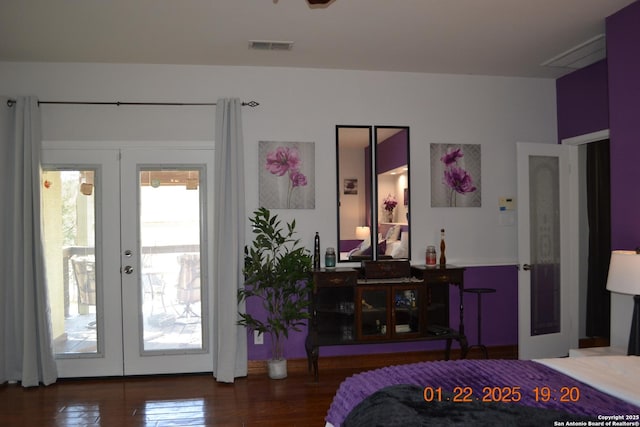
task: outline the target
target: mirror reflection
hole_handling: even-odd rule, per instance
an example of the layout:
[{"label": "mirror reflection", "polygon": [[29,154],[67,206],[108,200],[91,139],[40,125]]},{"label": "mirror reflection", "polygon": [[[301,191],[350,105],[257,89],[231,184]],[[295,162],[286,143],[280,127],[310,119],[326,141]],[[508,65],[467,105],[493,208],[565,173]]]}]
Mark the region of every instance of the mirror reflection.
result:
[{"label": "mirror reflection", "polygon": [[[409,128],[388,126],[383,127],[359,126],[336,126],[338,178],[338,237],[340,253],[339,260],[343,262],[377,259],[410,259],[409,206]],[[372,165],[375,165],[375,174],[372,173]]]},{"label": "mirror reflection", "polygon": [[386,258],[405,259],[409,258],[409,166],[408,162],[409,154],[409,146],[408,127],[375,127],[376,143],[376,162],[378,225],[378,243],[376,247],[378,252],[378,259]]}]

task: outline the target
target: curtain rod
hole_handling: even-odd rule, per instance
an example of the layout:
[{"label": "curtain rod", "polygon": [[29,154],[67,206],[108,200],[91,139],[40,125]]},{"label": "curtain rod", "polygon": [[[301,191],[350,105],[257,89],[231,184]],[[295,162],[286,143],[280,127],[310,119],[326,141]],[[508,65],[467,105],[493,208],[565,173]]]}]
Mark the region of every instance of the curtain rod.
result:
[{"label": "curtain rod", "polygon": [[[38,105],[45,104],[81,105],[105,105],[126,106],[124,105],[133,106],[216,106],[216,103],[189,103],[167,102],[121,102],[117,101],[113,102],[103,102],[81,101],[38,101]],[[260,105],[257,101],[250,101],[248,102],[242,102],[242,106],[256,107]],[[12,99],[7,100],[7,104],[10,108],[15,104],[16,100]]]}]

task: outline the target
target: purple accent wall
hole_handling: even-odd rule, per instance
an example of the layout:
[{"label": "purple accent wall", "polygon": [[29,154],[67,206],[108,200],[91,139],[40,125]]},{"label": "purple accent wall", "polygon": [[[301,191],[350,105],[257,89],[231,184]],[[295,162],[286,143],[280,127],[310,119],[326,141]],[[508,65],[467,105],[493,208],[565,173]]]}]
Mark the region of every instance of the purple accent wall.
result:
[{"label": "purple accent wall", "polygon": [[609,128],[609,105],[607,60],[605,59],[560,78],[556,81],[557,103],[558,141],[567,138],[594,132]]},{"label": "purple accent wall", "polygon": [[408,154],[408,149],[407,145],[408,141],[407,130],[403,128],[403,130],[390,137],[376,146],[376,168],[378,173],[382,173],[408,164],[407,156]]},{"label": "purple accent wall", "polygon": [[611,215],[612,249],[630,249],[640,246],[640,194],[638,190],[637,170],[640,164],[640,27],[640,2],[635,2],[606,19],[609,87],[611,183]]},{"label": "purple accent wall", "polygon": [[[495,288],[497,292],[482,295],[482,340],[485,345],[517,345],[518,314],[517,303],[517,270],[515,266],[498,266],[494,267],[469,267],[465,272],[465,288],[488,287]],[[320,356],[331,356],[428,350],[444,350],[445,341],[422,342],[375,344],[349,345],[320,348]],[[464,293],[464,313],[465,331],[470,345],[477,343],[477,298],[475,294]],[[305,348],[304,344],[307,332],[305,327],[303,332],[292,332],[285,346],[285,356],[291,359],[306,358]],[[265,345],[254,345],[252,334],[248,334],[248,360],[268,360],[269,337],[265,337]],[[458,306],[460,301],[457,287],[451,285],[450,304],[450,326],[458,329],[459,321]],[[246,310],[254,314],[262,311],[258,304],[248,302]],[[454,341],[453,349],[459,348]]]}]

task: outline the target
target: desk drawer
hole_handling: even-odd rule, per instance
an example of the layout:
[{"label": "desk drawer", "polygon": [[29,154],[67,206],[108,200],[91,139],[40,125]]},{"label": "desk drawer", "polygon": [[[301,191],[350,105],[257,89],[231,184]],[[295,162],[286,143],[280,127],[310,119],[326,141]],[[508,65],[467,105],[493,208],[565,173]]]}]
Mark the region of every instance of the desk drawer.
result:
[{"label": "desk drawer", "polygon": [[424,271],[424,281],[427,283],[440,283],[444,284],[455,283],[462,283],[463,279],[463,269],[436,269],[432,270],[426,269]]},{"label": "desk drawer", "polygon": [[314,272],[314,280],[317,287],[346,286],[355,286],[357,283],[358,272],[354,270],[347,271],[341,270],[324,270],[322,271]]}]

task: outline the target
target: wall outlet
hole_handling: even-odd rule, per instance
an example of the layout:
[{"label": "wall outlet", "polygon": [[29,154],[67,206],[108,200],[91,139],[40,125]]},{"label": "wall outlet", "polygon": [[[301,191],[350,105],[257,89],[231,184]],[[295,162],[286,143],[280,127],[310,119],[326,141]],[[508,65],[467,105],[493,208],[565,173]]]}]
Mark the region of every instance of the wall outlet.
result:
[{"label": "wall outlet", "polygon": [[264,344],[264,339],[263,334],[258,331],[254,331],[254,344],[256,345],[260,345]]}]

